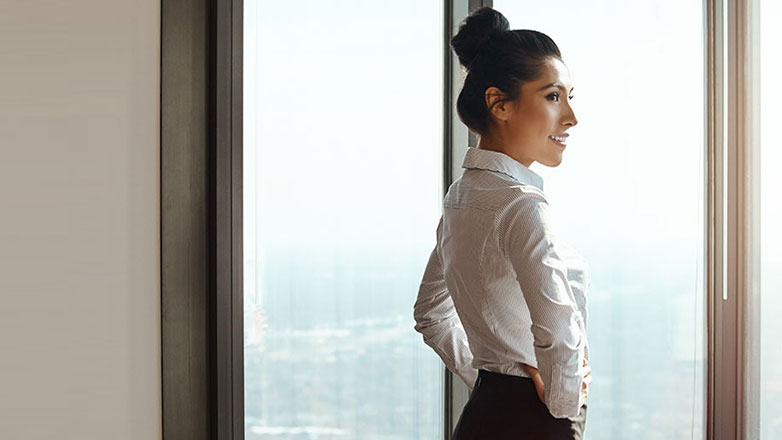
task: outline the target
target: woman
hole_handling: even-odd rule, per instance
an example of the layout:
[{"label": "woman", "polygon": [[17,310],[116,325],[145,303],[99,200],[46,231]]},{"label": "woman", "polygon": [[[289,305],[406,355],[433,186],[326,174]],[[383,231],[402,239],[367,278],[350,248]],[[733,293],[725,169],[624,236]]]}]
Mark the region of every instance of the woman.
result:
[{"label": "woman", "polygon": [[450,43],[468,73],[456,104],[459,117],[480,139],[477,148],[469,148],[463,162],[464,174],[450,186],[443,203],[443,213],[437,228],[437,243],[430,256],[414,307],[415,327],[453,373],[457,374],[472,391],[453,434],[454,440],[483,439],[582,439],[587,407],[585,401],[591,380],[586,333],[586,293],[589,283],[588,265],[577,253],[560,242],[550,227],[548,204],[541,177],[528,168],[534,161],[553,168],[561,163],[567,140],[567,131],[578,123],[570,104],[572,89],[571,78],[555,43],[548,36],[532,30],[511,30],[504,15],[487,6],[474,12],[464,21]]}]

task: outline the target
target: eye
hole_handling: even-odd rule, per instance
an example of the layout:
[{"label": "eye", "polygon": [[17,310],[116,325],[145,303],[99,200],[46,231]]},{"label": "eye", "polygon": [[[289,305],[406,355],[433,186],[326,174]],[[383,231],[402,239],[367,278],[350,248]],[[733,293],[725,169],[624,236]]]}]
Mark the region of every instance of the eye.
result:
[{"label": "eye", "polygon": [[[548,99],[555,102],[559,102],[560,96],[559,92],[552,92],[551,94],[547,95],[547,99]],[[572,95],[568,96],[569,100],[573,100],[574,96],[575,95]]]}]

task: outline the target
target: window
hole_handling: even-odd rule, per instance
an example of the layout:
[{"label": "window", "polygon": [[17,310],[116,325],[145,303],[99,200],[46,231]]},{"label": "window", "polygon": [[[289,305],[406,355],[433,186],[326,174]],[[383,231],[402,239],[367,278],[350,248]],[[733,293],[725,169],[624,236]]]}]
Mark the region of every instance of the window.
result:
[{"label": "window", "polygon": [[[445,31],[478,5],[493,5],[509,18],[512,27],[544,30],[558,42],[575,81],[575,107],[580,121],[561,167],[532,167],[544,176],[558,233],[591,261],[593,278],[589,298],[589,331],[594,380],[586,435],[591,439],[656,438],[762,438],[782,438],[782,350],[777,341],[782,285],[782,204],[774,191],[782,186],[777,169],[782,162],[772,131],[777,116],[775,80],[782,72],[778,51],[780,6],[769,0],[617,2],[564,0],[546,5],[508,1],[287,2],[222,0],[188,5],[188,14],[172,2],[163,2],[161,13],[161,262],[164,437],[287,438],[447,438],[468,395],[413,330],[411,307],[433,239],[445,181],[457,177],[466,146],[476,143],[444,102],[458,92],[458,62],[443,63]],[[760,94],[755,79],[757,63],[763,82]],[[760,34],[756,21],[759,6],[763,7]]]},{"label": "window", "polygon": [[558,44],[575,84],[573,106],[580,123],[572,129],[568,149],[560,166],[551,169],[533,163],[532,169],[543,175],[558,233],[589,259],[593,279],[588,293],[590,353],[593,372],[586,435],[589,439],[702,439],[705,409],[704,286],[703,282],[704,78],[703,2],[670,0],[650,2],[589,1],[525,2],[494,0],[494,7],[507,16],[512,28],[534,29],[548,34]]},{"label": "window", "polygon": [[433,246],[442,197],[443,167],[443,2],[277,1],[249,0],[244,3],[244,210],[245,438],[439,439],[443,437],[443,367],[438,357],[413,330],[412,306],[430,250]]}]

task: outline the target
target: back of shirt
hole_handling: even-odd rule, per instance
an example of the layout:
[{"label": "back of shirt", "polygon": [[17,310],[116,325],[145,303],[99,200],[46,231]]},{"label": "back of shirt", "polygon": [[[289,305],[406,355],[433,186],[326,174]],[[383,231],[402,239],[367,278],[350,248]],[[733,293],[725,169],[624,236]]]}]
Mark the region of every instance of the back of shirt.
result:
[{"label": "back of shirt", "polygon": [[[500,213],[509,206],[514,198],[524,196],[525,187],[511,183],[490,171],[466,170],[463,176],[452,184],[444,200],[442,225],[438,232],[438,251],[442,261],[445,281],[465,330],[473,357],[472,366],[506,374],[529,377],[519,363],[523,362],[536,367],[530,316],[513,267],[501,251],[498,232]],[[532,192],[528,197],[538,197]]]},{"label": "back of shirt", "polygon": [[503,153],[471,148],[465,158],[465,173],[451,185],[443,203],[443,214],[437,228],[437,241],[424,275],[416,304],[416,330],[422,333],[427,344],[433,347],[449,368],[472,387],[478,368],[512,375],[527,376],[521,362],[538,368],[546,389],[546,402],[554,417],[572,417],[578,415],[582,360],[589,357],[586,336],[586,293],[589,283],[588,265],[573,249],[561,243],[551,229],[548,219],[548,203],[542,189],[542,179],[530,170]]}]

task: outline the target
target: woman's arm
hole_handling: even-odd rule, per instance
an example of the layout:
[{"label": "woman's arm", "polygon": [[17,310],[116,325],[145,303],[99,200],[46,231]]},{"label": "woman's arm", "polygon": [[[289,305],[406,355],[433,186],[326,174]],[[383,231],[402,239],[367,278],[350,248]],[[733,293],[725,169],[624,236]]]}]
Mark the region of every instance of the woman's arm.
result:
[{"label": "woman's arm", "polygon": [[[460,377],[471,391],[478,376],[478,370],[472,367],[473,356],[469,347],[466,334],[454,307],[452,299],[445,283],[438,245],[436,244],[429,258],[414,306],[415,330],[423,335],[423,341],[436,352],[449,370]],[[442,225],[442,216],[437,227],[438,244]]]},{"label": "woman's arm", "polygon": [[[544,385],[537,369],[527,364],[521,363],[522,366],[532,379],[536,389],[539,398],[544,404],[546,403]],[[581,389],[581,402],[585,401],[588,396],[588,387],[591,383],[592,379],[591,376],[591,368],[588,364],[588,360],[586,358],[583,365],[585,370],[585,374]]]},{"label": "woman's arm", "polygon": [[586,372],[584,368],[586,336],[581,314],[578,309],[575,297],[567,278],[567,267],[559,251],[555,235],[550,229],[548,219],[548,204],[543,196],[520,188],[518,198],[499,217],[500,244],[513,266],[531,317],[531,329],[538,370],[544,389],[544,402],[553,416],[559,418],[576,417],[582,404],[581,389]]}]

